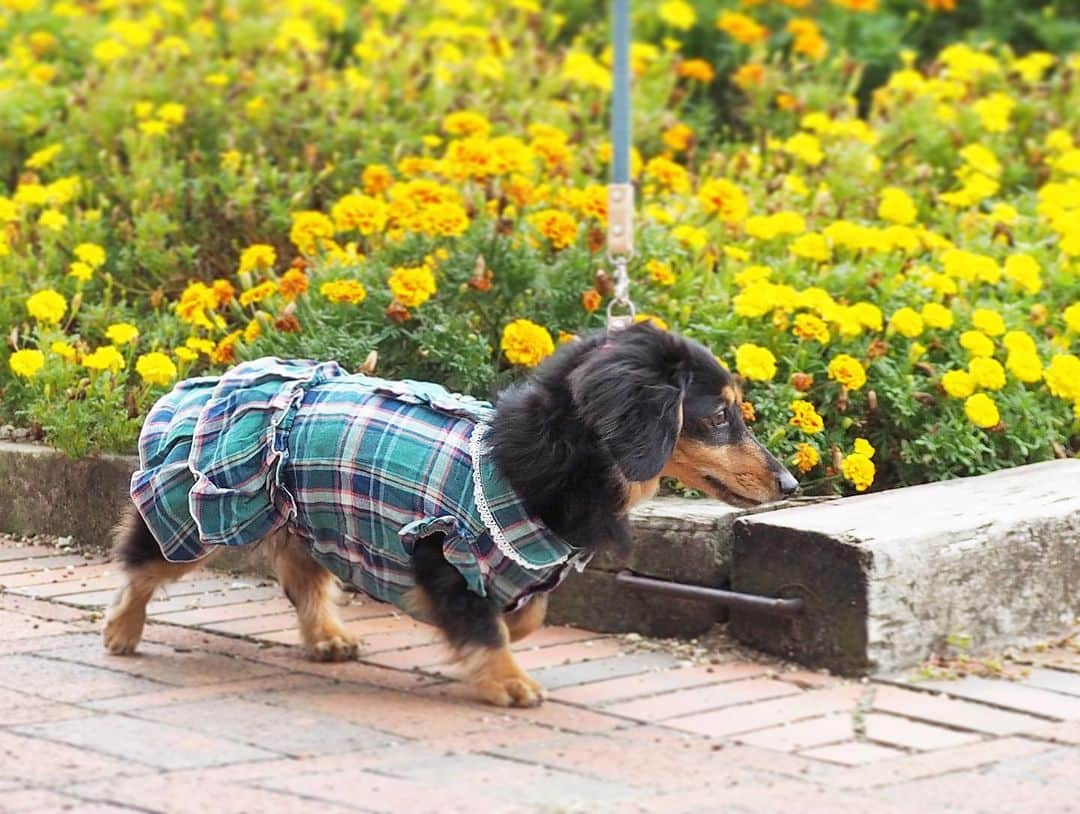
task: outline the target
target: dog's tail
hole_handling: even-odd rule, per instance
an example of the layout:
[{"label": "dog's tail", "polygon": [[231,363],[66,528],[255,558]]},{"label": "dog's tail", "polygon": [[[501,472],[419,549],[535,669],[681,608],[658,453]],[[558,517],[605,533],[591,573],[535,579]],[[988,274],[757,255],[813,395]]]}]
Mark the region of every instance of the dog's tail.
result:
[{"label": "dog's tail", "polygon": [[112,557],[127,569],[134,569],[144,565],[165,561],[159,545],[135,506],[132,504],[127,507],[123,516],[113,531]]}]

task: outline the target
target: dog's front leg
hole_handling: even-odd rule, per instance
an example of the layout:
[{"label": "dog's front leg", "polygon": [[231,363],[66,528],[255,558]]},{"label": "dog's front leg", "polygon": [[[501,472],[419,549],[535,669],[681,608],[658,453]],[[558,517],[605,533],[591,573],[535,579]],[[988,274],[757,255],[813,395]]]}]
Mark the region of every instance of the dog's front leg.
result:
[{"label": "dog's front leg", "polygon": [[442,555],[442,535],[434,535],[418,542],[414,550],[414,569],[417,587],[411,599],[418,612],[439,627],[465,669],[474,688],[482,699],[498,706],[530,707],[539,705],[544,697],[544,688],[518,665],[509,645],[513,637],[500,611],[492,602],[469,591],[464,578]]}]

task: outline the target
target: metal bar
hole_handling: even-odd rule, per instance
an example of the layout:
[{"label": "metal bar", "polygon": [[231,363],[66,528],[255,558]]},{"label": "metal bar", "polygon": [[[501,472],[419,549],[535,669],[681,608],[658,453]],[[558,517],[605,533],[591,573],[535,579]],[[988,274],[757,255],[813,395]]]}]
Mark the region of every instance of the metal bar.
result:
[{"label": "metal bar", "polygon": [[612,9],[613,69],[613,87],[611,117],[611,133],[613,145],[612,170],[612,184],[626,184],[630,182],[630,67],[629,60],[630,38],[630,13],[629,0],[613,0]]},{"label": "metal bar", "polygon": [[803,598],[773,598],[638,576],[627,570],[622,570],[616,574],[616,581],[634,589],[686,599],[711,602],[720,605],[754,611],[769,615],[792,617],[800,615],[804,612],[805,604]]}]

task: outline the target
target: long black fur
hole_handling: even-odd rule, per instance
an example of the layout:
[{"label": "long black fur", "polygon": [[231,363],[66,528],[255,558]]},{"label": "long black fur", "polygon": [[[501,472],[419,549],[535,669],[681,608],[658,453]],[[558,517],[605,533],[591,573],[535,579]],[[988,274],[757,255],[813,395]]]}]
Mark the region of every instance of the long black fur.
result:
[{"label": "long black fur", "polygon": [[413,567],[416,584],[425,594],[432,620],[442,631],[451,645],[460,650],[468,646],[494,648],[504,644],[501,628],[498,623],[500,610],[493,602],[470,591],[464,578],[445,558],[442,551],[443,534],[434,534],[419,541],[413,550]]},{"label": "long black fur", "polygon": [[121,563],[125,569],[132,570],[144,565],[165,561],[161,549],[137,509],[132,505],[127,508],[127,513],[118,527],[114,536],[113,558]]}]

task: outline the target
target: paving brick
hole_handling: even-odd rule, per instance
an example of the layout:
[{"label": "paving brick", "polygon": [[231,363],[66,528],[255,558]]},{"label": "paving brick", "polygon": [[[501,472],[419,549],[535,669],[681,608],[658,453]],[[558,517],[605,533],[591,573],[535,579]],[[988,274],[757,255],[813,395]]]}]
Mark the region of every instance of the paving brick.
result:
[{"label": "paving brick", "polygon": [[96,779],[138,773],[140,769],[129,762],[79,748],[0,728],[0,781],[16,781],[21,784],[33,783],[38,786],[61,786],[81,780]]},{"label": "paving brick", "polygon": [[7,562],[23,560],[34,558],[57,556],[61,553],[60,549],[47,546],[28,545],[21,543],[13,543],[5,539],[3,544],[0,548],[0,562]]},{"label": "paving brick", "polygon": [[361,656],[365,662],[401,670],[414,670],[444,666],[449,664],[453,658],[453,654],[444,643],[438,643],[374,652],[370,652],[365,646]]},{"label": "paving brick", "polygon": [[78,807],[80,799],[45,789],[24,789],[4,792],[0,792],[0,811],[10,814],[32,811],[40,812],[51,811],[72,810]]},{"label": "paving brick", "polygon": [[[269,586],[238,590],[218,591],[210,593],[199,593],[191,595],[176,595],[156,597],[150,605],[148,610],[151,614],[211,607],[233,605],[249,602],[257,602],[281,597],[281,589],[277,586]],[[110,591],[65,598],[65,602],[92,607],[104,606],[111,601],[113,595]]]},{"label": "paving brick", "polygon": [[315,802],[311,799],[282,792],[235,783],[214,782],[198,773],[171,773],[148,777],[78,785],[71,790],[87,799],[108,800],[163,814],[255,814],[263,812],[278,814],[311,814],[316,811],[334,813],[357,810],[351,806],[341,806],[325,801]]},{"label": "paving brick", "polygon": [[79,709],[89,709],[106,712],[138,712],[156,707],[226,697],[258,698],[262,694],[274,691],[284,691],[303,688],[310,689],[330,688],[335,683],[318,677],[302,674],[278,673],[257,678],[232,681],[224,681],[180,688],[170,688],[148,693],[127,695],[99,700],[82,702]]},{"label": "paving brick", "polygon": [[0,610],[0,642],[29,638],[51,636],[71,632],[77,632],[78,628],[68,623],[40,619],[11,611]]},{"label": "paving brick", "polygon": [[728,682],[686,689],[608,706],[606,710],[611,713],[646,721],[658,721],[767,699],[800,694],[800,690],[792,685],[766,678],[752,678],[744,680]]},{"label": "paving brick", "polygon": [[899,716],[877,713],[872,713],[865,716],[865,735],[867,739],[898,747],[924,751],[928,751],[977,742],[982,739],[978,734],[954,730],[910,720]]},{"label": "paving brick", "polygon": [[68,555],[41,559],[24,560],[0,563],[0,584],[9,590],[25,586],[49,583],[61,579],[67,580],[98,575],[105,572],[116,570],[116,565],[98,560],[89,560],[81,555]]},{"label": "paving brick", "polygon": [[853,721],[850,715],[840,713],[781,726],[764,729],[738,736],[737,740],[742,743],[780,751],[792,751],[844,741],[853,737],[854,733]]},{"label": "paving brick", "polygon": [[535,671],[566,664],[572,664],[614,657],[622,654],[620,643],[614,639],[602,639],[558,644],[547,647],[518,651],[516,660],[526,670]]},{"label": "paving brick", "polygon": [[48,740],[166,770],[219,765],[235,762],[268,759],[280,756],[275,753],[222,738],[208,736],[179,727],[112,714],[102,714],[91,717],[15,727],[14,731],[27,736]]},{"label": "paving brick", "polygon": [[133,715],[146,720],[155,721],[295,757],[300,757],[337,752],[384,748],[400,742],[399,738],[334,717],[295,708],[286,708],[256,701],[227,696],[192,701],[134,711]]},{"label": "paving brick", "polygon": [[1080,696],[1080,674],[1058,670],[1038,668],[1033,668],[1029,675],[1025,676],[1020,683],[1025,686],[1061,693],[1072,696]]},{"label": "paving brick", "polygon": [[165,685],[161,682],[136,677],[120,672],[69,662],[29,655],[0,656],[0,687],[19,690],[29,688],[35,695],[52,700],[76,703],[81,701],[160,689]]},{"label": "paving brick", "polygon": [[674,666],[678,662],[674,657],[661,653],[638,653],[545,668],[534,672],[533,677],[544,685],[548,690],[629,675],[647,670]]},{"label": "paving brick", "polygon": [[114,563],[104,566],[79,569],[67,574],[61,572],[53,579],[35,584],[31,584],[15,589],[21,594],[40,599],[47,599],[79,594],[85,594],[97,591],[114,591],[127,580],[125,576]]},{"label": "paving brick", "polygon": [[1047,740],[1054,742],[1080,746],[1080,721],[1069,721],[1048,725],[1044,723],[1040,726],[1033,728],[1026,734],[1030,737]]},{"label": "paving brick", "polygon": [[87,611],[82,609],[21,596],[13,593],[0,592],[0,609],[12,610],[42,619],[54,621],[85,621],[88,617]]},{"label": "paving brick", "polygon": [[38,638],[32,637],[4,640],[0,640],[0,656],[27,654],[35,654],[46,655],[52,650],[70,647],[91,642],[100,642],[101,638],[100,633],[95,630],[94,632],[84,632],[64,633]]},{"label": "paving brick", "polygon": [[1061,791],[1070,791],[1080,807],[1080,751],[1069,746],[1057,746],[1050,750],[1003,760],[985,767],[981,771],[986,774],[1034,781],[1050,786],[1055,786]]},{"label": "paving brick", "polygon": [[277,596],[263,601],[245,602],[184,610],[164,611],[160,609],[151,609],[150,616],[157,621],[180,625],[199,626],[239,619],[255,618],[259,616],[293,611],[291,603],[283,596]]},{"label": "paving brick", "polygon": [[1080,719],[1080,699],[1055,692],[1021,685],[1010,681],[969,677],[953,681],[941,681],[927,682],[924,686],[956,696],[1053,719]]},{"label": "paving brick", "polygon": [[726,681],[763,675],[764,668],[752,664],[740,663],[731,665],[685,667],[645,672],[620,678],[563,688],[550,693],[552,697],[565,702],[579,704],[611,704],[619,701]]},{"label": "paving brick", "polygon": [[511,646],[513,650],[524,651],[537,647],[544,647],[556,644],[563,644],[580,641],[599,641],[617,638],[581,628],[565,625],[549,625],[539,629]]},{"label": "paving brick", "polygon": [[[865,766],[837,777],[836,783],[845,787],[868,788],[898,783],[921,778],[978,768],[1001,761],[1046,751],[1056,748],[1052,744],[1014,737],[1008,737],[934,752],[905,756],[873,765]],[[815,750],[809,750],[806,754],[814,754]]]},{"label": "paving brick", "polygon": [[807,749],[800,753],[805,756],[849,766],[860,766],[903,756],[905,752],[878,744],[863,742],[849,741],[847,742]]},{"label": "paving brick", "polygon": [[40,722],[85,716],[86,711],[75,705],[47,700],[27,693],[4,689],[0,689],[0,726],[14,726],[19,724]]},{"label": "paving brick", "polygon": [[862,687],[857,685],[847,685],[829,689],[804,691],[800,694],[767,700],[664,721],[663,725],[714,737],[724,737],[827,714],[854,710],[857,701],[862,693]]},{"label": "paving brick", "polygon": [[1013,734],[1046,725],[1044,720],[982,704],[966,701],[928,692],[921,692],[888,685],[878,685],[875,690],[872,706],[874,710],[889,712],[911,718],[940,723],[947,726],[998,735]]},{"label": "paving brick", "polygon": [[971,771],[909,782],[880,789],[875,792],[875,800],[884,800],[909,806],[911,810],[958,812],[966,814],[999,814],[1003,812],[1038,812],[1042,814],[1074,814],[1080,811],[1080,794],[1063,795],[1061,787],[1024,779]]}]

